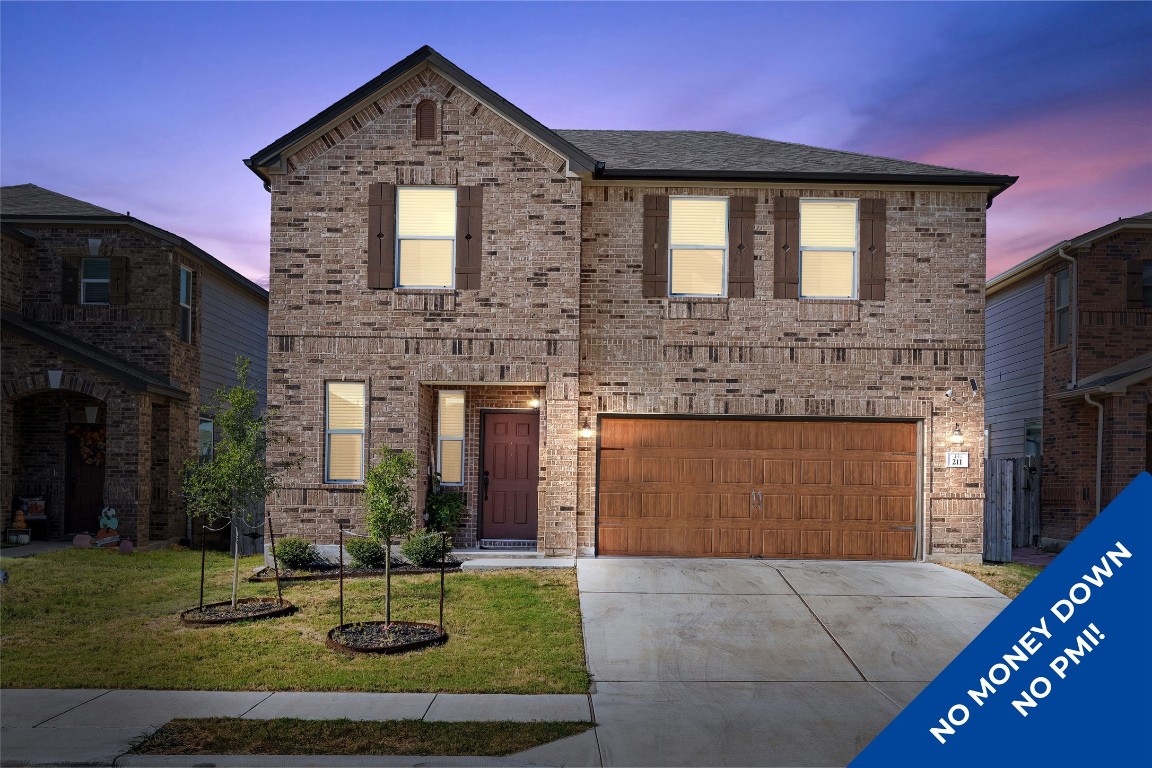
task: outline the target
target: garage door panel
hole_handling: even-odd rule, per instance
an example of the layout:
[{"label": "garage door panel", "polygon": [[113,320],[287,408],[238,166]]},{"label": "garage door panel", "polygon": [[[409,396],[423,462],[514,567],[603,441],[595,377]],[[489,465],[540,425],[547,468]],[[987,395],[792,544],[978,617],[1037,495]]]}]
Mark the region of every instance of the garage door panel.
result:
[{"label": "garage door panel", "polygon": [[910,559],[915,551],[917,455],[914,423],[838,422],[834,420],[800,422],[705,419],[604,419],[599,470],[598,547],[601,554],[870,559]]}]

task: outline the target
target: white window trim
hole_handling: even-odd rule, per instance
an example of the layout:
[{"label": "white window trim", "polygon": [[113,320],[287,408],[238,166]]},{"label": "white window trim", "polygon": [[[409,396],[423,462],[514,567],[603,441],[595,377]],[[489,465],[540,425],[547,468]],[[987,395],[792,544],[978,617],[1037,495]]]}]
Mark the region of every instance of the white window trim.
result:
[{"label": "white window trim", "polygon": [[[331,484],[351,484],[362,483],[364,479],[364,452],[367,446],[366,433],[366,412],[368,400],[367,383],[362,381],[329,380],[324,382],[325,396],[324,418],[325,424],[324,464],[324,482]],[[364,388],[364,410],[362,414],[360,429],[330,429],[330,418],[329,403],[330,387],[332,383],[359,384]],[[331,479],[330,468],[331,449],[330,444],[330,436],[336,434],[361,434],[360,470],[358,479]]]},{"label": "white window trim", "polygon": [[[799,282],[797,287],[799,299],[818,300],[856,300],[859,295],[859,257],[860,235],[860,201],[856,198],[801,198],[799,205],[802,218],[804,203],[836,203],[851,202],[855,203],[856,212],[855,219],[855,248],[812,246],[805,247],[801,237],[799,249]],[[804,254],[806,250],[825,252],[849,252],[853,254],[852,267],[852,290],[849,296],[808,296],[803,293],[804,280],[803,278]]]},{"label": "white window trim", "polygon": [[[80,274],[81,282],[81,304],[98,305],[110,305],[111,293],[110,295],[111,279],[111,259],[107,257],[83,257],[81,264]],[[84,269],[85,263],[99,260],[107,262],[109,267],[109,278],[94,279],[85,277]],[[87,301],[87,288],[89,284],[103,284],[108,286],[109,300],[105,301]]]},{"label": "white window trim", "polygon": [[[193,274],[191,270],[182,266],[180,270],[180,294],[178,301],[181,314],[181,327],[180,332],[181,340],[187,343],[192,343],[192,325],[193,315],[192,308]],[[184,289],[187,284],[188,302],[184,303]],[[187,325],[183,321],[186,313],[187,319]]]},{"label": "white window trim", "polygon": [[[437,472],[441,474],[441,485],[447,487],[464,487],[466,479],[466,450],[467,408],[467,396],[463,390],[437,390]],[[446,394],[458,394],[463,400],[463,416],[462,421],[464,434],[458,437],[452,436],[444,437],[440,416],[441,411],[440,398]],[[460,443],[461,449],[461,457],[460,482],[448,482],[443,480],[442,474],[443,460],[442,462],[444,444],[449,442]]]},{"label": "white window trim", "polygon": [[[720,195],[711,196],[703,195],[677,195],[669,197],[668,236],[669,241],[667,259],[666,272],[668,276],[668,296],[679,298],[726,298],[728,285],[730,233],[731,201],[729,197]],[[672,293],[673,260],[672,255],[674,250],[717,250],[719,246],[711,245],[685,244],[676,244],[671,241],[672,222],[671,205],[673,199],[686,200],[723,200],[725,204],[724,226],[725,232],[725,242],[722,247],[723,255],[721,267],[721,292],[717,294],[704,294]]]},{"label": "white window trim", "polygon": [[[396,239],[394,245],[394,284],[397,289],[408,290],[444,290],[455,289],[456,265],[456,236],[406,236],[402,237],[399,233],[400,211],[400,189],[423,189],[444,190],[445,186],[411,185],[397,186],[396,203],[394,218],[396,225]],[[450,241],[452,245],[451,265],[450,272],[451,278],[448,285],[409,285],[401,283],[401,244],[402,240],[423,240]],[[458,216],[458,210],[454,207],[453,213],[454,219]]]},{"label": "white window trim", "polygon": [[[1054,327],[1054,346],[1061,346],[1069,343],[1071,336],[1071,314],[1070,310],[1071,298],[1071,271],[1069,267],[1064,267],[1055,273],[1053,285]],[[1060,283],[1062,275],[1066,285],[1066,298],[1062,304],[1060,300]],[[1067,312],[1063,336],[1061,337],[1061,328],[1059,320],[1061,311]]]}]

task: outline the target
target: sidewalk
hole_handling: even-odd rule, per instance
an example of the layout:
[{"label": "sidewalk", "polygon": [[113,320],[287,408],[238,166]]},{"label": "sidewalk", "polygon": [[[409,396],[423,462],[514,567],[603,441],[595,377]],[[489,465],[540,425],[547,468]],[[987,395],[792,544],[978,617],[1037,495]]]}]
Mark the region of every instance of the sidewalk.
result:
[{"label": "sidewalk", "polygon": [[77,764],[111,766],[370,766],[478,766],[601,765],[595,730],[504,758],[401,756],[159,756],[126,754],[132,744],[174,718],[218,717],[380,720],[419,719],[430,721],[592,721],[589,695],[513,695],[350,693],[242,692],[40,689],[0,691],[0,766],[36,766]]}]

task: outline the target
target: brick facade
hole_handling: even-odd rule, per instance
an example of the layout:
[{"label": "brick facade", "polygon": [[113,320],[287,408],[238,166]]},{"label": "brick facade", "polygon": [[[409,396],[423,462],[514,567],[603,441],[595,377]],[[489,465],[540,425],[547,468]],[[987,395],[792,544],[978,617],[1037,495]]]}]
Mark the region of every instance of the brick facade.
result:
[{"label": "brick facade", "polygon": [[[1059,260],[1045,271],[1046,292],[1043,436],[1043,480],[1041,488],[1041,539],[1046,543],[1065,544],[1092,521],[1097,510],[1096,479],[1098,409],[1082,398],[1057,399],[1073,380],[1073,349],[1076,354],[1076,378],[1078,382],[1152,350],[1152,308],[1130,308],[1128,304],[1126,272],[1130,261],[1152,261],[1152,226],[1143,231],[1123,230],[1068,253],[1075,257],[1075,329],[1069,343],[1056,345],[1052,331],[1054,306],[1053,291],[1054,274],[1069,264]],[[1152,469],[1152,459],[1148,451],[1149,416],[1152,405],[1152,385],[1147,381],[1128,387],[1125,394],[1093,398],[1101,402],[1104,410],[1103,468],[1099,508],[1103,508],[1141,472]]]},{"label": "brick facade", "polygon": [[[324,484],[325,381],[366,381],[369,402],[366,438],[369,455],[385,447],[412,450],[423,472],[434,464],[436,390],[463,389],[467,401],[466,468],[469,513],[457,543],[475,544],[479,415],[484,408],[522,408],[533,396],[541,400],[539,549],[549,554],[595,553],[597,418],[611,413],[905,419],[921,424],[921,554],[928,558],[979,559],[983,544],[983,298],[986,190],[955,187],[752,183],[688,186],[598,182],[565,172],[565,159],[435,69],[427,68],[362,104],[355,113],[293,147],[271,179],[270,405],[276,408],[275,429],[291,440],[273,450],[272,459],[298,458],[301,467],[267,505],[278,531],[332,544],[338,523],[364,528],[360,484]],[[483,185],[483,273],[479,290],[384,290],[367,288],[368,186],[374,182],[404,185]],[[887,201],[887,294],[884,301],[797,301],[772,298],[773,197],[879,197]],[[641,294],[643,194],[739,195],[756,197],[755,299],[650,299]],[[436,103],[440,129],[436,141],[415,140],[413,108],[425,98]],[[944,468],[949,435],[959,426],[971,461],[967,469]],[[419,504],[425,491],[422,477],[413,487]]]}]

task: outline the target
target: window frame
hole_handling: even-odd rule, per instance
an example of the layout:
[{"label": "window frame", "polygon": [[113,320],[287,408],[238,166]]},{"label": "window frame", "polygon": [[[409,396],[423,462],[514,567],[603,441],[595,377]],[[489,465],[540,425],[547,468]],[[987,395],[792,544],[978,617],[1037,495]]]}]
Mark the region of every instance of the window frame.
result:
[{"label": "window frame", "polygon": [[[726,298],[728,294],[728,277],[731,235],[730,230],[731,202],[729,196],[687,195],[668,195],[668,243],[666,268],[668,277],[667,294],[668,298]],[[694,200],[723,201],[724,205],[723,223],[724,231],[724,246],[693,244],[676,244],[672,242],[673,212],[673,204],[674,200]],[[678,250],[722,250],[722,259],[720,267],[720,281],[721,289],[719,293],[673,293],[674,267],[673,252]]]},{"label": "window frame", "polygon": [[[111,304],[111,280],[112,260],[108,257],[83,257],[80,266],[80,304],[102,306]],[[99,261],[107,263],[108,278],[87,278],[85,267],[90,263],[94,263]],[[107,286],[107,301],[88,301],[87,296],[87,289],[89,284],[102,284]]]},{"label": "window frame", "polygon": [[[464,390],[437,390],[437,426],[436,470],[440,477],[440,485],[448,487],[463,487],[466,482],[466,442],[467,420],[467,397]],[[459,395],[461,399],[462,416],[461,421],[461,434],[457,436],[453,435],[445,436],[442,416],[444,395]],[[445,443],[460,443],[460,478],[458,482],[448,481],[443,478],[443,448]]]},{"label": "window frame", "polygon": [[[198,458],[202,461],[209,460],[213,457],[215,452],[214,429],[214,420],[206,417],[199,417],[197,436],[198,434],[198,447],[197,452]],[[208,450],[204,451],[199,439],[203,436],[206,430],[209,437]],[[207,424],[208,430],[204,429]]]},{"label": "window frame", "polygon": [[[1054,273],[1053,278],[1053,346],[1062,346],[1070,342],[1071,334],[1071,269],[1066,266]],[[1063,303],[1061,303],[1060,288],[1061,280],[1065,283],[1065,294]],[[1061,317],[1065,319],[1061,326]]]},{"label": "window frame", "polygon": [[[859,300],[860,290],[860,198],[824,197],[814,198],[806,197],[799,199],[798,208],[799,217],[798,236],[798,272],[797,295],[799,300]],[[815,245],[805,246],[803,236],[804,207],[810,204],[842,204],[852,202],[855,210],[854,219],[854,246],[850,248],[839,246],[821,246]],[[804,275],[805,251],[811,251],[841,253],[850,253],[852,258],[851,290],[848,296],[806,295],[804,291]]]},{"label": "window frame", "polygon": [[[364,482],[365,463],[364,458],[367,442],[366,436],[368,397],[367,382],[360,380],[329,380],[324,383],[325,395],[324,418],[325,425],[324,450],[324,482],[328,484],[355,484]],[[342,384],[346,385],[357,384],[361,385],[363,404],[361,415],[361,425],[359,429],[331,429],[331,413],[330,409],[331,389],[332,384]],[[360,436],[359,476],[355,479],[333,479],[331,475],[331,436],[335,434],[352,434]]]},{"label": "window frame", "polygon": [[[416,185],[397,185],[395,205],[394,288],[404,290],[454,290],[456,285],[457,254],[456,231],[459,225],[459,194],[456,186]],[[453,222],[453,232],[452,236],[430,235],[402,236],[400,232],[401,226],[401,202],[403,190],[416,190],[423,189],[452,192],[453,202],[451,207]],[[449,241],[451,245],[451,256],[448,285],[409,285],[401,282],[402,259],[401,245],[404,240],[423,241]]]},{"label": "window frame", "polygon": [[193,314],[192,310],[193,276],[192,270],[183,266],[179,266],[179,285],[178,308],[180,315],[180,326],[179,330],[180,340],[186,343],[192,343],[192,324]]},{"label": "window frame", "polygon": [[1141,308],[1152,308],[1152,261],[1143,261],[1141,269]]}]

